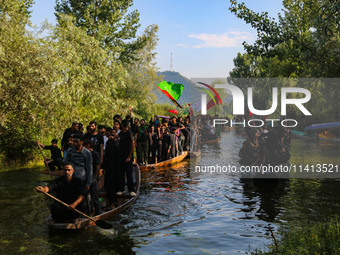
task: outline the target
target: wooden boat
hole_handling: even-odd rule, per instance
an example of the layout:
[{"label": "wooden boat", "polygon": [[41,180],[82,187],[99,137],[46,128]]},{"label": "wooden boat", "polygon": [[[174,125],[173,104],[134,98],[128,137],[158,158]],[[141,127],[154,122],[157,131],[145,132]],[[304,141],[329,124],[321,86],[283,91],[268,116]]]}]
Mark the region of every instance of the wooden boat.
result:
[{"label": "wooden boat", "polygon": [[306,140],[314,141],[327,142],[337,143],[340,142],[340,138],[336,138],[336,137],[330,134],[326,135],[327,134],[310,135],[306,132],[301,131],[291,130],[291,134],[296,137]]},{"label": "wooden boat", "polygon": [[205,141],[203,143],[201,140],[200,144],[211,144],[218,143],[221,139],[221,137],[218,137],[217,139]]},{"label": "wooden boat", "polygon": [[188,154],[188,153],[186,150],[183,154],[168,160],[164,161],[154,164],[150,164],[142,166],[140,166],[141,171],[142,170],[145,170],[157,168],[163,168],[168,167],[176,163],[180,162],[186,158]]},{"label": "wooden boat", "polygon": [[[94,220],[107,220],[118,214],[123,210],[130,206],[136,201],[140,194],[140,184],[141,178],[139,165],[135,164],[133,168],[133,175],[135,184],[136,196],[125,195],[117,196],[118,202],[122,202],[119,206],[103,213],[99,215],[93,217]],[[51,221],[47,221],[47,226],[48,224],[49,229],[63,230],[70,229],[80,229],[95,225],[95,223],[89,219],[85,218],[79,218],[73,223],[55,223]],[[108,206],[108,202],[106,194],[102,188],[99,192],[99,198],[102,198],[104,206]],[[105,175],[101,175],[99,182],[99,187],[103,187]]]},{"label": "wooden boat", "polygon": [[201,151],[200,150],[198,151],[189,151],[189,152],[186,158],[195,159],[200,157],[201,155]]}]

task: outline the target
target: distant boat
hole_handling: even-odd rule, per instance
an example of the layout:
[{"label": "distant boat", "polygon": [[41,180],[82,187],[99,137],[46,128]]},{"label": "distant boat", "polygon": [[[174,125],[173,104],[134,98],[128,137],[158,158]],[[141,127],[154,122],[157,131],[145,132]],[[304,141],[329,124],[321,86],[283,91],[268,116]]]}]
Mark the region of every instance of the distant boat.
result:
[{"label": "distant boat", "polygon": [[[314,124],[309,126],[304,129],[306,131],[301,131],[291,130],[291,132],[294,136],[299,137],[303,139],[310,140],[317,140],[335,142],[340,142],[340,138],[338,138],[328,131],[328,129],[333,128],[340,127],[340,122],[330,122],[332,123],[328,123]],[[319,132],[317,131],[319,130],[321,131]],[[322,131],[320,130],[324,130],[325,131]]]},{"label": "distant boat", "polygon": [[309,130],[326,129],[337,127],[339,127],[340,126],[340,122],[333,122],[329,123],[315,124],[314,124],[307,127],[304,129],[308,131]]}]

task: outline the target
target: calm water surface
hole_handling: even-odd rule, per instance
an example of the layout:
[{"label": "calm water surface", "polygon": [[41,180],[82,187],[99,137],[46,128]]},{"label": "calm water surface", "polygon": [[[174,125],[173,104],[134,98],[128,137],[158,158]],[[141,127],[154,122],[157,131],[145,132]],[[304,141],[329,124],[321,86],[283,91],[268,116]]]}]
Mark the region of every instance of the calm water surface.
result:
[{"label": "calm water surface", "polygon": [[[0,254],[157,254],[177,253],[182,254],[247,254],[256,249],[265,249],[272,241],[268,228],[270,225],[275,231],[290,224],[310,224],[317,221],[326,221],[335,216],[340,209],[340,188],[338,180],[297,179],[273,184],[257,185],[249,181],[242,181],[236,176],[224,174],[195,173],[188,161],[175,165],[172,169],[143,172],[141,195],[135,204],[111,220],[115,230],[105,230],[95,227],[86,230],[63,232],[50,232],[43,221],[49,214],[48,208],[49,200],[33,191],[34,187],[48,181],[49,177],[40,173],[41,169],[19,170],[0,173]],[[196,164],[213,165],[220,161],[227,165],[238,165],[238,152],[244,139],[238,130],[222,132],[222,139],[218,145],[205,145],[202,149],[202,155]],[[339,161],[340,144],[323,144],[295,139],[292,145],[292,163],[298,163],[325,160]]]}]

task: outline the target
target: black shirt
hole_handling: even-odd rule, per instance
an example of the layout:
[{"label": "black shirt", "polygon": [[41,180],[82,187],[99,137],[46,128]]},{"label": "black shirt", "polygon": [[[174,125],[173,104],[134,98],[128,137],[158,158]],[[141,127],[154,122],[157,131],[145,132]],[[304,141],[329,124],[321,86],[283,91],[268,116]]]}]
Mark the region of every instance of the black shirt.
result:
[{"label": "black shirt", "polygon": [[134,136],[138,133],[138,130],[139,126],[134,124],[133,124],[131,128],[132,131]]},{"label": "black shirt", "polygon": [[106,144],[106,147],[103,162],[103,169],[105,169],[105,173],[107,174],[109,170],[119,168],[119,164],[121,159],[122,158],[119,144],[119,140],[111,140],[109,139]]},{"label": "black shirt", "polygon": [[82,183],[80,179],[76,177],[72,177],[71,181],[69,182],[68,183],[64,175],[63,177],[56,178],[53,183],[49,183],[48,187],[50,191],[51,192],[56,190],[57,196],[57,198],[68,204],[70,204],[77,200],[80,195],[85,196],[83,187]]},{"label": "black shirt", "polygon": [[158,137],[157,133],[153,133],[149,134],[151,135],[151,139],[152,145],[150,146],[154,149],[157,148],[158,142]]},{"label": "black shirt", "polygon": [[97,166],[101,164],[100,154],[97,152],[93,150],[91,152],[92,156],[93,170],[93,179],[97,177],[95,175],[97,167]]},{"label": "black shirt", "polygon": [[89,133],[85,134],[84,138],[86,139],[90,139],[92,142],[94,146],[93,147],[94,150],[100,154],[101,154],[101,149],[100,151],[101,144],[104,144],[104,140],[103,135],[102,135],[98,133],[95,135],[90,134],[92,133]]},{"label": "black shirt", "polygon": [[169,147],[171,143],[171,139],[170,134],[165,134],[163,135],[163,139],[162,146],[163,150],[168,150]]},{"label": "black shirt", "polygon": [[77,130],[74,130],[73,132],[72,128],[67,128],[64,132],[63,137],[61,141],[61,145],[65,151],[69,148],[67,141],[69,137],[70,137],[74,134],[78,133]]},{"label": "black shirt", "polygon": [[125,159],[129,156],[132,144],[134,140],[133,137],[133,133],[129,130],[125,131],[127,132],[123,132],[123,131],[119,133],[119,137],[120,139],[119,143],[121,151],[121,152],[123,159]]},{"label": "black shirt", "polygon": [[55,162],[58,159],[62,159],[61,152],[60,148],[59,148],[56,146],[51,145],[49,146],[45,146],[44,149],[52,151],[51,152],[51,160],[52,158]]}]

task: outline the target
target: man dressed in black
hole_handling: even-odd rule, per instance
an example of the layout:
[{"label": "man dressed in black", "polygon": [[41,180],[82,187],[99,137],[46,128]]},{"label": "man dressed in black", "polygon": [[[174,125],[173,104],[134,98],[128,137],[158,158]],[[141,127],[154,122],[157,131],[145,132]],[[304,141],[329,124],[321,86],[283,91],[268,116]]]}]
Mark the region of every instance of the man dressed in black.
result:
[{"label": "man dressed in black", "polygon": [[47,164],[48,164],[49,169],[53,171],[55,170],[55,167],[57,167],[59,171],[60,169],[61,171],[62,167],[63,159],[61,155],[61,151],[59,147],[58,146],[58,140],[56,139],[52,139],[51,143],[53,144],[48,146],[43,144],[38,141],[37,142],[43,149],[50,150],[51,154],[51,159],[44,163]]},{"label": "man dressed in black", "polygon": [[[136,196],[132,176],[132,169],[134,145],[134,141],[133,134],[129,128],[129,123],[127,120],[123,120],[121,125],[122,129],[122,131],[119,135],[121,155],[122,155],[121,160],[123,171],[125,172],[127,180],[127,186],[131,196]],[[124,187],[124,184],[122,182],[121,187]]]},{"label": "man dressed in black", "polygon": [[61,142],[61,149],[63,152],[63,157],[66,158],[67,152],[67,151],[69,148],[69,146],[67,142],[69,137],[70,137],[75,134],[78,133],[79,124],[78,123],[74,121],[72,124],[72,127],[70,128],[65,129]]},{"label": "man dressed in black", "polygon": [[108,209],[114,208],[117,201],[116,193],[119,192],[118,195],[122,195],[124,190],[125,180],[125,174],[122,165],[122,158],[119,143],[119,139],[118,141],[119,136],[117,135],[115,130],[112,130],[111,134],[110,134],[107,142],[105,151],[103,164],[103,168],[105,172],[104,187],[109,201],[109,205]]},{"label": "man dressed in black", "polygon": [[101,158],[100,164],[104,163],[103,162],[104,150],[104,140],[103,135],[99,134],[97,130],[97,124],[95,121],[91,121],[89,124],[90,127],[89,132],[84,135],[85,140],[86,139],[90,139],[93,144],[93,150],[94,150],[100,154],[100,160]]},{"label": "man dressed in black", "polygon": [[64,167],[65,175],[56,179],[46,187],[39,186],[34,189],[39,192],[43,191],[48,193],[56,190],[57,198],[69,205],[68,207],[56,201],[52,204],[51,211],[52,218],[57,222],[71,222],[75,220],[79,215],[79,214],[74,211],[75,208],[81,211],[85,211],[84,198],[84,191],[83,186],[80,179],[73,176],[74,170],[73,166],[69,163],[64,162]]}]

